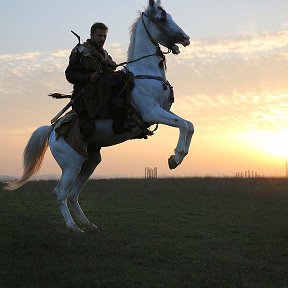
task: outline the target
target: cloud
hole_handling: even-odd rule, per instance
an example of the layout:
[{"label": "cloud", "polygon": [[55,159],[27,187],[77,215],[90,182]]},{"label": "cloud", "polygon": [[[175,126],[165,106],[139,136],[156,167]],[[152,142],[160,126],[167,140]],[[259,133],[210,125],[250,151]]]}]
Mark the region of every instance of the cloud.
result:
[{"label": "cloud", "polygon": [[61,50],[53,52],[35,52],[19,54],[10,54],[0,55],[1,72],[6,74],[7,73],[12,73],[13,75],[21,77],[23,75],[28,76],[26,75],[31,75],[31,71],[34,76],[38,73],[38,74],[45,71],[52,71],[57,70],[64,67],[68,60],[69,55],[69,51]]},{"label": "cloud", "polygon": [[68,56],[69,56],[71,51],[69,50],[57,50],[59,51],[52,52],[51,55],[52,58],[62,58],[66,59],[67,62]]},{"label": "cloud", "polygon": [[180,61],[191,60],[200,60],[214,61],[220,58],[227,58],[240,57],[245,59],[255,57],[257,58],[261,55],[266,55],[269,53],[276,53],[287,52],[288,42],[288,31],[283,31],[276,33],[268,33],[252,35],[250,34],[242,34],[242,36],[237,38],[200,40],[196,41],[192,41],[190,46],[182,50],[179,59]]},{"label": "cloud", "polygon": [[287,126],[288,104],[288,67],[287,63],[288,57],[288,32],[284,31],[272,34],[246,35],[236,39],[214,39],[192,42],[190,47],[183,48],[181,54],[176,57],[169,57],[168,68],[169,80],[174,84],[176,95],[175,109],[182,115],[191,120],[203,131],[209,133],[229,133],[235,131],[243,131],[249,129],[282,129]]},{"label": "cloud", "polygon": [[[170,55],[166,58],[168,67],[167,73],[168,79],[174,87],[176,100],[172,108],[177,114],[192,121],[196,127],[205,133],[214,133],[240,131],[251,129],[281,129],[287,125],[288,104],[288,31],[281,31],[277,33],[251,35],[243,34],[240,38],[218,39],[211,39],[192,41],[191,46],[182,48],[180,56]],[[34,121],[38,121],[44,118],[48,119],[60,109],[64,102],[52,101],[45,96],[51,92],[71,93],[72,87],[65,79],[64,71],[68,63],[70,50],[60,50],[58,51],[0,55],[0,79],[1,117],[6,119],[10,113],[8,108],[12,101],[16,107],[21,107],[20,115],[24,118],[28,111],[35,111]],[[118,63],[126,60],[127,47],[117,43],[112,43],[106,48]],[[30,127],[33,123],[23,120],[24,124]],[[48,108],[42,113],[38,113],[43,107]]]},{"label": "cloud", "polygon": [[[38,52],[18,54],[10,54],[0,55],[0,98],[1,102],[0,113],[0,120],[7,129],[15,129],[20,127],[30,127],[39,124],[47,124],[50,120],[61,108],[66,103],[54,101],[47,96],[50,92],[58,92],[69,93],[71,90],[71,85],[65,80],[64,69],[68,62],[69,55],[69,51],[55,51],[51,52]],[[13,117],[16,113],[18,117]],[[19,123],[19,118],[22,121]]]},{"label": "cloud", "polygon": [[14,61],[31,60],[38,57],[38,56],[42,54],[39,52],[29,52],[29,53],[11,54],[4,54],[0,55],[0,60],[2,63]]}]

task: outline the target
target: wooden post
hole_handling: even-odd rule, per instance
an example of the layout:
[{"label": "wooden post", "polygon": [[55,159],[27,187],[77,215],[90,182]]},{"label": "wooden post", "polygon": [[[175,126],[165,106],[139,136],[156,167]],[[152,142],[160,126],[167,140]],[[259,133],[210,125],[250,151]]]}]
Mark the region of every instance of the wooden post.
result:
[{"label": "wooden post", "polygon": [[145,167],[145,179],[157,179],[158,177],[157,172],[158,174],[157,167],[152,168],[148,167]]}]

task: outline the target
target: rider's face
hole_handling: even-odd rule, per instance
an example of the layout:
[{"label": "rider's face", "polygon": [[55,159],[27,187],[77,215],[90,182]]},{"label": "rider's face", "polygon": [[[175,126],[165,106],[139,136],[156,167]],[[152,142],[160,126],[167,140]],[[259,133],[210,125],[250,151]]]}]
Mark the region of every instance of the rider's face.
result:
[{"label": "rider's face", "polygon": [[105,42],[107,37],[108,30],[96,29],[96,30],[91,36],[91,40],[93,44],[99,48],[103,48]]}]

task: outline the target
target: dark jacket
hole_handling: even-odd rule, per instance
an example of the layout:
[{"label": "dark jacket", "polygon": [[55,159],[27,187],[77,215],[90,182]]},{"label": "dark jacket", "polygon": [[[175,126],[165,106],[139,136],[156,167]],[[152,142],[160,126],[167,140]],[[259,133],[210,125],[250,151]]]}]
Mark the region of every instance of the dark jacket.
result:
[{"label": "dark jacket", "polygon": [[[113,78],[114,71],[116,68],[116,64],[106,50],[102,49],[98,49],[92,45],[90,40],[88,40],[83,44],[78,44],[71,52],[69,60],[69,64],[65,72],[66,78],[70,83],[74,84],[74,88],[73,95],[74,99],[73,110],[81,117],[90,118],[92,119],[96,117],[107,103],[111,96],[111,83],[108,82]],[[95,72],[96,72],[102,75],[96,83],[90,81],[90,75]]]},{"label": "dark jacket", "polygon": [[90,81],[89,77],[93,72],[102,73],[106,71],[112,71],[116,69],[116,64],[106,50],[102,49],[98,49],[91,45],[91,41],[89,39],[83,44],[79,44],[75,46],[70,55],[69,64],[66,70],[65,69],[66,78],[70,83],[75,84],[88,84]]},{"label": "dark jacket", "polygon": [[[85,137],[90,135],[94,128],[94,124],[93,119],[101,117],[108,117],[113,119],[113,126],[114,132],[119,133],[128,130],[124,126],[127,119],[127,106],[130,100],[130,91],[133,87],[133,83],[129,81],[130,85],[126,85],[131,78],[128,74],[122,71],[114,71],[117,66],[105,49],[98,49],[91,45],[91,41],[87,40],[84,44],[78,44],[72,51],[70,57],[69,64],[65,72],[67,80],[74,85],[73,97],[74,101],[72,108],[78,115],[80,130]],[[90,81],[90,75],[96,71],[100,76],[95,83]]]}]

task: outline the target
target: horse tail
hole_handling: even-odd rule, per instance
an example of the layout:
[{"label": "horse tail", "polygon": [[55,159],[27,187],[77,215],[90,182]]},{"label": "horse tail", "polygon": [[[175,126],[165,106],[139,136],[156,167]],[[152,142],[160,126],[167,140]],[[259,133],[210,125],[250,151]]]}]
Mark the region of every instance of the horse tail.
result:
[{"label": "horse tail", "polygon": [[27,144],[23,153],[23,172],[22,176],[19,180],[15,180],[7,181],[4,189],[9,190],[15,190],[19,188],[25,184],[28,180],[40,170],[44,157],[48,147],[48,140],[50,132],[50,126],[43,126],[36,129],[31,136]]}]

